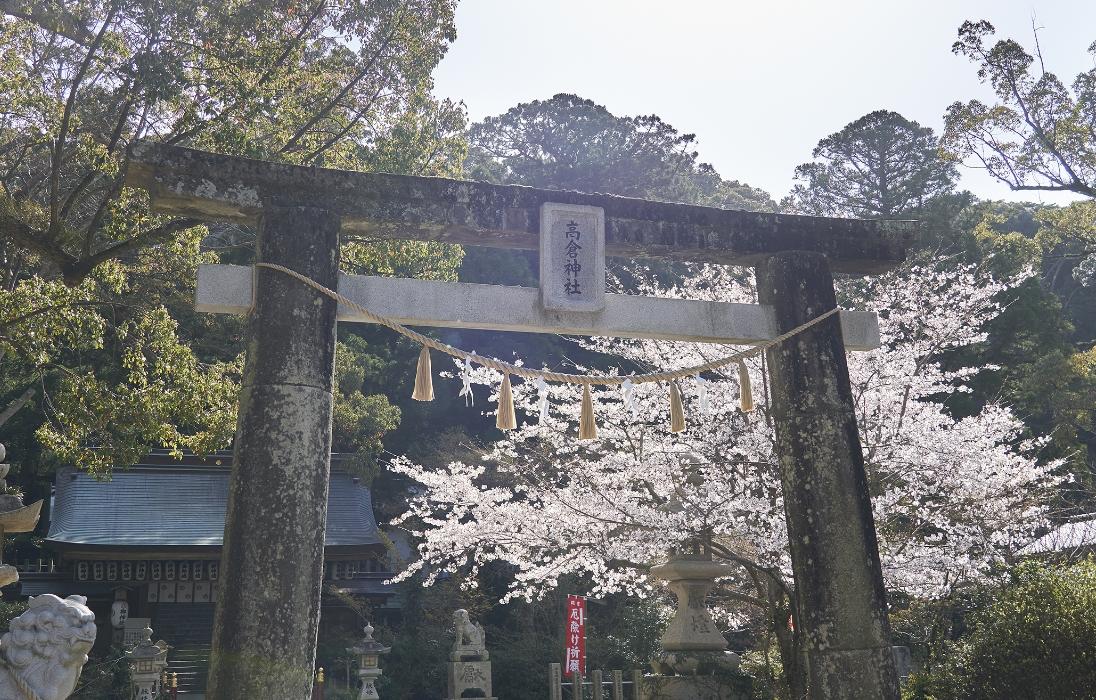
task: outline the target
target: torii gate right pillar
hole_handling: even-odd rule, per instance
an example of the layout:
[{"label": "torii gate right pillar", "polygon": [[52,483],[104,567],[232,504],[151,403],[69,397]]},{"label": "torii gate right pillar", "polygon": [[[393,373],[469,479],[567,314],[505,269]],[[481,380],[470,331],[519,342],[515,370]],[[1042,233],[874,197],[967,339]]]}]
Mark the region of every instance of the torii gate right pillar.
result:
[{"label": "torii gate right pillar", "polygon": [[[775,428],[797,602],[797,618],[806,653],[811,700],[898,699],[898,682],[890,644],[890,631],[879,554],[840,323],[833,317],[766,351],[771,390],[771,407]],[[778,333],[783,333],[824,313],[836,305],[832,274],[826,256],[812,252],[787,252],[769,256],[757,270],[759,302],[774,307]]]}]

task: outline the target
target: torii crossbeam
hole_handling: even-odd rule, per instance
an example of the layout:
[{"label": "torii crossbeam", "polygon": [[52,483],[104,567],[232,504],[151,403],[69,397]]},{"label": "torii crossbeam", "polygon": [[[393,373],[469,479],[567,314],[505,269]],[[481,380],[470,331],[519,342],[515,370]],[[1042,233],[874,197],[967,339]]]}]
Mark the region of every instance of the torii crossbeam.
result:
[{"label": "torii crossbeam", "polygon": [[[614,300],[604,301],[592,317],[532,308],[516,327],[559,322],[565,332],[605,334],[606,329],[635,337],[675,337],[718,342],[759,342],[795,328],[836,306],[831,270],[856,274],[878,274],[902,262],[916,232],[916,223],[855,220],[744,212],[616,197],[431,178],[327,170],[258,161],[144,142],[133,145],[126,184],[148,190],[154,211],[210,221],[231,221],[258,226],[256,261],[284,265],[331,289],[338,287],[339,231],[365,232],[376,238],[431,240],[504,248],[539,249],[543,216],[552,206],[600,212],[604,254],[756,266],[761,310],[693,306],[712,316],[700,324],[652,326],[612,316]],[[249,312],[248,342],[220,576],[208,697],[217,700],[252,698],[300,700],[309,696],[318,626],[331,433],[332,383],[337,307],[332,300],[272,270],[261,267],[254,276],[253,304],[242,298],[240,274],[219,266],[205,273],[236,281],[237,291],[219,296],[209,310]],[[851,347],[871,347],[871,321],[844,313],[766,351],[801,629],[806,641],[811,697],[898,698],[880,564],[845,355],[842,326],[850,329]],[[500,327],[465,318],[451,298],[434,314],[394,314],[413,324]],[[365,278],[361,303],[403,283]],[[460,293],[507,294],[492,287]],[[738,324],[712,320],[723,312]]]}]

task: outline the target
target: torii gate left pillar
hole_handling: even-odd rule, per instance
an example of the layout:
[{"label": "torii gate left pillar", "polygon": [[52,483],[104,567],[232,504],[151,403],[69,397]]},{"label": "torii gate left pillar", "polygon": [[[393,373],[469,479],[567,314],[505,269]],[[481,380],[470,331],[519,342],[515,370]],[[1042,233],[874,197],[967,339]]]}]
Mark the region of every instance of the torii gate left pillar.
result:
[{"label": "torii gate left pillar", "polygon": [[[248,341],[242,385],[213,634],[218,653],[212,654],[208,690],[209,698],[309,698],[318,632],[332,432],[333,380],[337,305],[334,301],[275,271],[257,267],[255,303],[248,319]],[[267,206],[258,220],[257,260],[290,266],[326,286],[338,284],[340,218],[318,208]]]},{"label": "torii gate left pillar", "polygon": [[[256,161],[140,142],[132,148],[127,184],[148,189],[155,211],[259,226],[258,259],[283,264],[333,289],[337,286],[339,229],[382,237],[537,250],[540,206],[546,202],[599,207],[605,211],[605,250],[610,255],[665,258],[766,267],[777,254],[823,256],[834,271],[867,274],[885,271],[904,259],[916,222],[885,222],[753,213],[605,196],[429,178],[332,171]],[[249,323],[248,359],[241,402],[215,623],[209,699],[303,700],[309,696],[318,624],[330,445],[336,305],[303,286],[268,269],[259,271]],[[855,698],[874,687],[886,699],[897,698],[893,664],[885,657],[890,643],[882,595],[858,596],[843,606],[824,593],[802,598],[803,617],[824,632],[808,650],[813,698]],[[823,465],[860,492],[844,506],[815,513],[815,521],[788,517],[791,537],[838,532],[845,524],[874,532],[865,486],[846,371],[832,375],[846,386],[834,405],[849,432]],[[821,557],[826,591],[843,589],[849,570],[867,573],[873,591],[882,591],[875,540],[869,537],[842,558]],[[778,288],[797,291],[772,307],[781,330],[808,307],[805,288],[775,271],[767,277]],[[832,407],[812,395],[804,398],[802,410],[788,414],[793,429]],[[841,353],[841,331],[836,318],[811,330],[811,337],[829,336],[826,353]],[[790,369],[773,388],[786,393],[797,384],[795,355],[786,353]],[[786,439],[784,460],[793,466],[805,464],[811,455]],[[832,309],[832,285],[826,270],[814,286],[828,289]],[[843,625],[829,626],[834,614],[844,615]],[[796,585],[811,585],[796,568]],[[858,630],[875,625],[879,631],[857,636]],[[802,384],[813,393],[821,384],[812,380]],[[828,553],[830,541],[824,536],[817,546]],[[826,656],[832,647],[843,654]]]}]

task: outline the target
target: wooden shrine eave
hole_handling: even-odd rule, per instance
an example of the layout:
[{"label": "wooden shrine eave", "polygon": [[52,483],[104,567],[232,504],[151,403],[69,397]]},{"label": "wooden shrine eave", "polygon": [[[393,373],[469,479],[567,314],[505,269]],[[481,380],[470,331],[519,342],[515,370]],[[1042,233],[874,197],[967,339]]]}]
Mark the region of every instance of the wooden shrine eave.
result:
[{"label": "wooden shrine eave", "polygon": [[325,209],[341,217],[343,231],[383,239],[428,240],[479,246],[537,250],[540,205],[550,202],[601,207],[605,212],[605,246],[608,255],[638,258],[662,258],[721,264],[756,265],[767,255],[781,251],[798,250],[824,253],[835,271],[856,274],[882,273],[903,262],[918,230],[918,222],[847,219],[750,212],[603,195],[427,177],[345,171],[284,164],[218,154],[142,141],[132,145],[125,184],[148,190],[155,212],[207,220],[254,224],[265,205],[308,206]]}]

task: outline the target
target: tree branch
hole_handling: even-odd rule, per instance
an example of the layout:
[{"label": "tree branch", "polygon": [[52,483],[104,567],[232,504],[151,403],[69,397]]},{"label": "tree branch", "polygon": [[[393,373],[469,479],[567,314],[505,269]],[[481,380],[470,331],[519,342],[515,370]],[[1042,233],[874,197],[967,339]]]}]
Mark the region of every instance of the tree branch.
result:
[{"label": "tree branch", "polygon": [[300,127],[296,131],[280,149],[279,153],[288,153],[298,150],[296,144],[312,127],[320,121],[371,71],[394,37],[399,25],[398,21],[384,39],[380,46],[367,63],[358,74],[341,89],[339,93]]},{"label": "tree branch", "polygon": [[0,209],[0,235],[11,240],[17,244],[42,256],[62,267],[75,263],[77,259],[57,246],[52,245],[42,239],[42,234],[18,218]]},{"label": "tree branch", "polygon": [[64,267],[63,271],[66,284],[72,286],[82,281],[98,265],[108,260],[116,258],[143,247],[168,240],[178,233],[201,223],[198,219],[187,218],[173,220],[104,249],[90,256],[76,261]]},{"label": "tree branch", "polygon": [[8,405],[0,414],[0,426],[2,426],[9,420],[25,405],[33,398],[36,392],[33,386],[27,388],[20,397]]},{"label": "tree branch", "polygon": [[95,56],[118,9],[118,4],[113,4],[100,29],[89,48],[72,82],[66,102],[59,127],[51,165],[49,202],[50,210],[50,218],[47,235],[51,238],[55,236],[60,227],[58,190],[64,147],[77,93],[85,75]]},{"label": "tree branch", "polygon": [[94,40],[94,36],[76,16],[51,4],[36,2],[24,2],[20,0],[0,0],[0,13],[30,22],[48,31],[54,32],[78,44],[86,46]]}]

